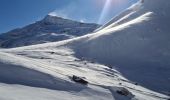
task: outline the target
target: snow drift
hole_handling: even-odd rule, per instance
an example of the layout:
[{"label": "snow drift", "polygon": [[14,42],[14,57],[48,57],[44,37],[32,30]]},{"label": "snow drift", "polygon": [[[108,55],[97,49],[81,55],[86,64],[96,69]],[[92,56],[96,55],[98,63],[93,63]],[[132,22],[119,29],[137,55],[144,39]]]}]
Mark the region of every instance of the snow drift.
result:
[{"label": "snow drift", "polygon": [[143,3],[139,2],[123,12],[123,13],[113,19],[108,23],[102,27],[99,31],[94,34],[90,36],[84,37],[84,39],[79,39],[70,46],[75,50],[75,55],[80,58],[83,57],[90,60],[93,60],[100,63],[105,64],[109,66],[117,69],[127,78],[151,89],[161,92],[169,91],[170,87],[169,82],[170,84],[170,27],[169,29],[170,23],[170,15],[169,11],[170,7],[170,1],[164,0],[145,0]]}]

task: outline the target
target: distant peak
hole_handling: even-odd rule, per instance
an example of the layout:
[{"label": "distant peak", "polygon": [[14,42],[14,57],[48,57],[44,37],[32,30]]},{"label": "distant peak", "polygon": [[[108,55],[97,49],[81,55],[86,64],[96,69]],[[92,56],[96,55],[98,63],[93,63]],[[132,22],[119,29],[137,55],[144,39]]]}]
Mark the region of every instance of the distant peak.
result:
[{"label": "distant peak", "polygon": [[50,15],[46,15],[48,16],[44,16],[46,17],[42,20],[45,22],[54,24],[62,20],[66,20],[64,18],[56,16]]}]

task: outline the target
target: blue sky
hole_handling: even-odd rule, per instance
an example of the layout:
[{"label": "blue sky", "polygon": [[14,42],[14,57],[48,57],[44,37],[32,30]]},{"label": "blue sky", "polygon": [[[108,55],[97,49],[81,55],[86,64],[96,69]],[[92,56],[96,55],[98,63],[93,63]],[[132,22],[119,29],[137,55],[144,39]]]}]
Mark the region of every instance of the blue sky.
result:
[{"label": "blue sky", "polygon": [[[94,23],[98,23],[102,24],[106,22],[111,18],[138,0],[109,0],[112,2],[110,2],[106,5],[106,0],[0,0],[0,33],[6,32],[12,29],[22,27],[29,24],[41,19],[45,16],[50,13],[50,14],[59,16],[79,21],[86,22]],[[104,5],[108,6],[107,8],[106,6],[104,11]]]}]

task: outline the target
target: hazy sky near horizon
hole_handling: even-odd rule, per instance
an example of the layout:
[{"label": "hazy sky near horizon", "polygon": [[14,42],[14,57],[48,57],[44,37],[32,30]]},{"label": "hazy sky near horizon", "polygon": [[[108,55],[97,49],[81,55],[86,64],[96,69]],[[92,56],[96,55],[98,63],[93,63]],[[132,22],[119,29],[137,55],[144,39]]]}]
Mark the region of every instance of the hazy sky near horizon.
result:
[{"label": "hazy sky near horizon", "polygon": [[19,28],[34,22],[40,20],[45,16],[50,13],[52,15],[54,15],[62,17],[79,21],[83,22],[94,23],[98,23],[102,24],[108,21],[114,16],[122,11],[134,3],[138,1],[139,0],[0,0],[0,33],[6,32],[15,28]]}]

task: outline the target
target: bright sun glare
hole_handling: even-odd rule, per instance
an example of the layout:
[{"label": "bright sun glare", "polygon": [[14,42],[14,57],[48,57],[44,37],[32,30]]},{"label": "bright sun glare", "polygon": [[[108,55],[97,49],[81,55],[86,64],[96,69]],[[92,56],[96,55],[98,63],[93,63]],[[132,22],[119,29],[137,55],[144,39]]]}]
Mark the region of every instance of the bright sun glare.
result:
[{"label": "bright sun glare", "polygon": [[112,2],[112,0],[106,0],[106,1],[103,8],[102,12],[99,19],[98,23],[102,23],[103,19],[104,19],[105,15],[107,15],[108,12]]},{"label": "bright sun glare", "polygon": [[126,3],[127,0],[104,0],[104,4],[101,14],[99,18],[98,23],[101,24],[103,23],[103,21],[109,12],[113,5],[114,6],[120,5]]}]

